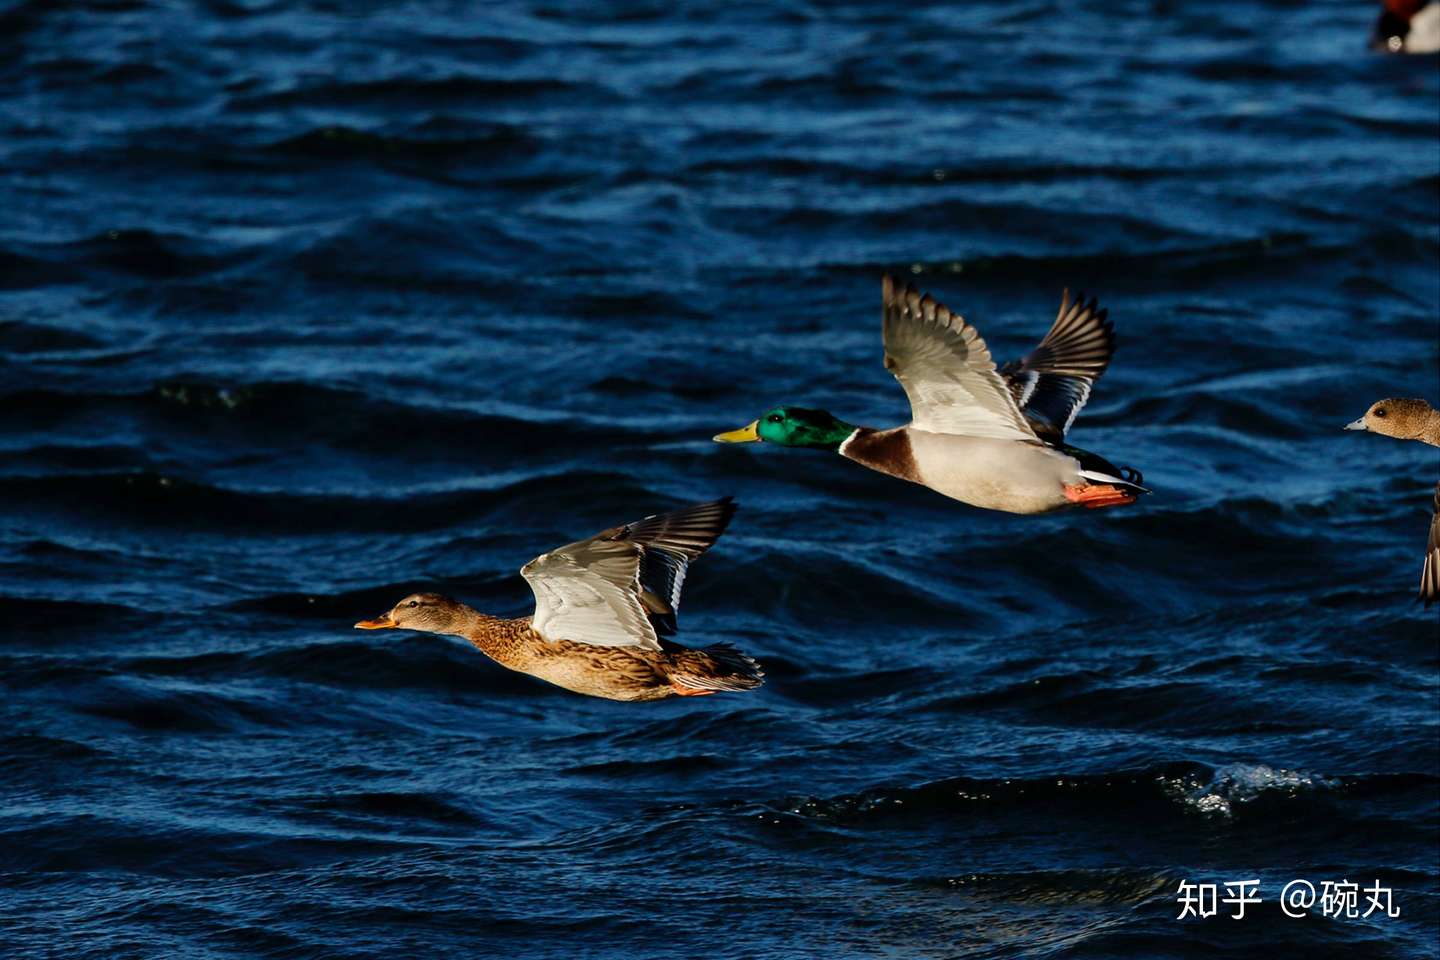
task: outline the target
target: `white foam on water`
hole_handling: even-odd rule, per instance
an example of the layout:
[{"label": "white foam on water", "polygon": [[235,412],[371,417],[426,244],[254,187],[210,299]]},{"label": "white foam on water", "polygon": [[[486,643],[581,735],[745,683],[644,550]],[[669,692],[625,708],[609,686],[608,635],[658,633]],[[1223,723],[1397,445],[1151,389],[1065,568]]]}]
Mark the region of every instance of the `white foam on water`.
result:
[{"label": "white foam on water", "polygon": [[1234,816],[1236,806],[1251,802],[1268,793],[1293,797],[1302,793],[1335,788],[1339,781],[1304,772],[1261,764],[1235,763],[1216,768],[1209,781],[1201,785],[1188,778],[1177,778],[1169,783],[1170,789],[1187,807],[1202,814],[1227,818]]}]

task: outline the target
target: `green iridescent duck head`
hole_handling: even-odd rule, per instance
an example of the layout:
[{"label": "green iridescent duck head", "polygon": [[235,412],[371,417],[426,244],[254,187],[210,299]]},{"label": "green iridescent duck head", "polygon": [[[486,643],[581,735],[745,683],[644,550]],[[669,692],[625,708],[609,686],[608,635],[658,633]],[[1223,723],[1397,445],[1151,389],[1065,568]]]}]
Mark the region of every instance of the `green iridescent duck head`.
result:
[{"label": "green iridescent duck head", "polygon": [[739,429],[716,435],[713,440],[724,443],[767,442],[783,446],[800,447],[836,451],[857,428],[835,417],[827,411],[791,406],[779,406],[768,411],[757,420]]}]

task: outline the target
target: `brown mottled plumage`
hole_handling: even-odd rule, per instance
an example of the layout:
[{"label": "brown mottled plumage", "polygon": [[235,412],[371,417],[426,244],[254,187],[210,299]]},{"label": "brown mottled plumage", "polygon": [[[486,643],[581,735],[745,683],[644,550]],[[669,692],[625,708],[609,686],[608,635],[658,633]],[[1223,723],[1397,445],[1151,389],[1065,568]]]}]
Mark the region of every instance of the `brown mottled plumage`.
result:
[{"label": "brown mottled plumage", "polygon": [[1364,430],[1400,439],[1410,439],[1440,447],[1440,413],[1425,400],[1417,398],[1390,398],[1373,403],[1363,417],[1347,425],[1346,430]]},{"label": "brown mottled plumage", "polygon": [[[1411,398],[1390,398],[1373,403],[1364,416],[1347,425],[1346,430],[1362,430],[1400,439],[1414,440],[1440,448],[1440,412],[1423,399]],[[1437,484],[1434,505],[1422,570],[1419,597],[1427,606],[1440,599],[1440,484]]]},{"label": "brown mottled plumage", "polygon": [[450,598],[431,593],[411,594],[378,619],[357,622],[358,629],[402,628],[462,637],[501,665],[582,694],[616,700],[635,701],[753,689],[763,683],[763,672],[753,659],[724,644],[693,650],[660,638],[675,630],[675,615],[688,564],[714,544],[734,513],[733,501],[727,498],[622,525],[542,555],[521,568],[537,599],[536,614],[530,618],[504,619],[488,616]]}]

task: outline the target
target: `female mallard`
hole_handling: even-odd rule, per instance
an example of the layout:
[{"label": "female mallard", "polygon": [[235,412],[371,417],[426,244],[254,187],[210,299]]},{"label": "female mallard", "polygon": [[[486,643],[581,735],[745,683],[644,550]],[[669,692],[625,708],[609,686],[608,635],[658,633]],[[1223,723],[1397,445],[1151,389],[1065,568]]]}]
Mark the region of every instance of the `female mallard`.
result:
[{"label": "female mallard", "polygon": [[717,540],[734,514],[734,502],[728,497],[608,529],[590,538],[544,553],[520,568],[536,597],[534,617],[503,619],[488,616],[450,598],[427,592],[406,597],[381,617],[354,624],[359,629],[400,628],[462,637],[501,665],[579,693],[616,700],[649,700],[755,689],[762,684],[763,672],[754,660],[725,644],[691,650],[661,638],[676,631],[676,611],[688,566]]},{"label": "female mallard", "polygon": [[[1362,417],[1345,426],[1346,430],[1363,430],[1401,439],[1416,440],[1440,448],[1440,411],[1433,408],[1423,399],[1392,398],[1375,402]],[[1436,485],[1434,506],[1422,570],[1419,596],[1427,608],[1433,602],[1440,599],[1440,484]]]},{"label": "female mallard", "polygon": [[746,427],[716,436],[715,441],[730,443],[761,441],[835,451],[872,469],[923,485],[944,495],[978,507],[1023,514],[1044,513],[1076,504],[1092,508],[1130,504],[1144,491],[1138,471],[1116,467],[1099,456],[1064,443],[1064,435],[1114,354],[1114,330],[1094,300],[1070,303],[1067,292],[1051,330],[1031,354],[998,370],[976,328],[928,296],[887,276],[883,280],[883,334],[886,365],[905,389],[913,413],[909,425],[883,430],[853,426],[824,411],[785,406],[774,408]]}]

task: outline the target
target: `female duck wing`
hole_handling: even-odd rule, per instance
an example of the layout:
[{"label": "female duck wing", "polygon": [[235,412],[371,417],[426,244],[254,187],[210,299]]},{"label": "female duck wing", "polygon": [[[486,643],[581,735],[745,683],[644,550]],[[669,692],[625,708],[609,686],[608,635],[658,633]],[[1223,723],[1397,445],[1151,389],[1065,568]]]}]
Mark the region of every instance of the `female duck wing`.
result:
[{"label": "female duck wing", "polygon": [[1039,440],[1021,412],[1007,384],[997,371],[987,346],[974,327],[940,303],[887,275],[883,280],[883,328],[885,364],[905,390],[912,409],[911,427],[935,433],[1032,442]]},{"label": "female duck wing", "polygon": [[657,632],[673,632],[675,611],[688,564],[714,543],[735,511],[733,502],[727,498],[611,528],[588,539],[563,546],[535,558],[520,569],[537,599],[532,627],[548,640],[564,640],[606,646],[630,646],[657,651],[661,649]]},{"label": "female duck wing", "polygon": [[542,555],[520,568],[537,600],[532,626],[546,640],[564,640],[606,646],[629,646],[658,651],[661,645],[639,598],[639,551],[634,545],[598,538],[571,544]]},{"label": "female duck wing", "polygon": [[1434,507],[1427,543],[1427,550],[1422,571],[1420,597],[1427,608],[1433,602],[1440,600],[1440,484],[1436,485]]},{"label": "female duck wing", "polygon": [[694,505],[673,512],[648,517],[623,527],[627,539],[643,546],[640,577],[644,591],[641,598],[651,615],[652,623],[661,635],[672,635],[676,629],[675,613],[678,609],[689,564],[710,548],[723,532],[734,515],[736,507],[732,498],[726,497],[718,500]]},{"label": "female duck wing", "polygon": [[1000,370],[1014,397],[1038,435],[1048,442],[1059,444],[1088,399],[1094,383],[1106,370],[1114,354],[1116,343],[1113,326],[1108,319],[1108,311],[1099,307],[1094,297],[1087,302],[1083,294],[1072,303],[1066,289],[1056,320],[1042,341],[1026,357],[1005,364]]}]

